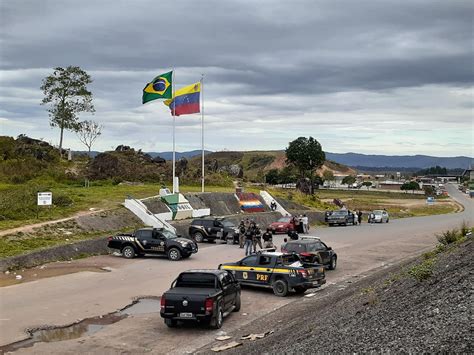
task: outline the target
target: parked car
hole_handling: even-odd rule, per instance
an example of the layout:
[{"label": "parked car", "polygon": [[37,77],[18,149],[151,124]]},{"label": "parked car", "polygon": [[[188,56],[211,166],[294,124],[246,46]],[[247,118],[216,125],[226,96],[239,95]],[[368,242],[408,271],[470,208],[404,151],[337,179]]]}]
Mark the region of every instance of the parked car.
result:
[{"label": "parked car", "polygon": [[269,226],[273,234],[283,233],[285,234],[289,232],[289,231],[293,231],[295,230],[295,226],[293,217],[289,216],[285,217],[282,217],[275,222],[271,223]]},{"label": "parked car", "polygon": [[117,249],[122,253],[123,257],[131,259],[137,256],[142,256],[146,254],[151,254],[166,255],[169,260],[177,261],[183,258],[188,258],[193,254],[198,252],[198,246],[194,241],[187,238],[183,238],[168,230],[149,227],[150,228],[141,228],[130,234],[119,234],[108,238],[108,248]]},{"label": "parked car", "polygon": [[230,240],[235,244],[239,244],[239,231],[237,227],[230,221],[224,218],[198,218],[193,220],[189,228],[189,235],[198,243],[205,241],[211,242],[217,240],[221,240],[225,241]]},{"label": "parked car", "polygon": [[282,245],[281,250],[284,253],[297,253],[303,262],[316,263],[324,265],[328,269],[332,270],[336,269],[337,263],[337,254],[332,248],[328,246],[317,237],[308,236],[304,236],[298,240],[289,240],[286,244]]},{"label": "parked car", "polygon": [[236,312],[240,310],[241,304],[240,286],[238,282],[230,272],[223,270],[188,270],[180,274],[177,279],[173,281],[171,288],[161,296],[161,306],[160,314],[168,328],[177,326],[178,321],[193,321],[207,324],[212,328],[217,329],[221,327],[223,323],[223,319],[228,316],[231,312]]},{"label": "parked car", "polygon": [[256,254],[248,256],[239,261],[232,263],[227,263],[219,265],[219,269],[228,270],[232,272],[237,280],[243,285],[272,288],[275,295],[283,297],[288,295],[289,291],[293,290],[298,293],[302,293],[311,288],[316,288],[326,283],[324,266],[316,264],[303,262],[297,254],[262,251]]},{"label": "parked car", "polygon": [[373,210],[369,215],[369,223],[388,223],[389,221],[389,215],[387,211],[385,210]]},{"label": "parked car", "polygon": [[326,217],[324,218],[326,219],[329,226],[338,225],[343,225],[345,226],[349,224],[356,225],[357,223],[357,218],[354,213],[350,211],[345,209],[340,209],[342,210],[334,211]]}]

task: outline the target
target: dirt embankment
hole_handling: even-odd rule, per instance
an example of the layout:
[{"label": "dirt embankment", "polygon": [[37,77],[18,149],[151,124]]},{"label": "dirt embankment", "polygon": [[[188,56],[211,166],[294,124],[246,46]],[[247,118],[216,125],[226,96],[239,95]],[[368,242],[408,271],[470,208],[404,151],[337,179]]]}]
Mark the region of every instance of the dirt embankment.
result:
[{"label": "dirt embankment", "polygon": [[[405,267],[398,265],[381,271],[345,288],[328,287],[318,292],[316,297],[302,299],[272,313],[231,334],[234,339],[244,344],[227,352],[239,354],[282,353],[420,353],[424,352],[473,353],[472,318],[471,313],[474,305],[472,296],[473,242],[467,241],[456,249],[439,255],[431,276],[419,282],[405,271],[419,262],[405,263]],[[271,330],[275,331],[263,339],[254,341],[240,340],[241,336],[251,333],[262,333]],[[215,343],[201,350],[201,353],[210,353],[210,348],[218,344]]]}]

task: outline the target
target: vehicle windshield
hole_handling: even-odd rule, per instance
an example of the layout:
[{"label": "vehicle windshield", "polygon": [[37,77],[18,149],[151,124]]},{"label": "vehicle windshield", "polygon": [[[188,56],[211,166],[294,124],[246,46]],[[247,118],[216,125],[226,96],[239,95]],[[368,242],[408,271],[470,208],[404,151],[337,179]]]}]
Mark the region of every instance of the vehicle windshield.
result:
[{"label": "vehicle windshield", "polygon": [[347,215],[347,211],[336,211],[331,214],[334,216],[343,216]]},{"label": "vehicle windshield", "polygon": [[292,243],[288,243],[285,249],[288,250],[286,251],[291,253],[293,252],[298,253],[305,252],[306,250],[306,246],[303,244]]},{"label": "vehicle windshield", "polygon": [[290,217],[283,217],[279,219],[278,220],[277,222],[285,223],[289,223],[291,219]]},{"label": "vehicle windshield", "polygon": [[380,210],[376,210],[372,212],[376,215],[382,215],[383,213],[384,212]]},{"label": "vehicle windshield", "polygon": [[204,288],[216,288],[216,277],[214,274],[206,273],[181,273],[177,279],[175,287],[181,287]]},{"label": "vehicle windshield", "polygon": [[177,238],[177,235],[172,232],[167,230],[163,230],[162,232],[161,230],[161,234],[167,239],[173,239]]},{"label": "vehicle windshield", "polygon": [[236,228],[234,224],[231,222],[226,220],[222,220],[221,222],[224,227],[232,228]]}]

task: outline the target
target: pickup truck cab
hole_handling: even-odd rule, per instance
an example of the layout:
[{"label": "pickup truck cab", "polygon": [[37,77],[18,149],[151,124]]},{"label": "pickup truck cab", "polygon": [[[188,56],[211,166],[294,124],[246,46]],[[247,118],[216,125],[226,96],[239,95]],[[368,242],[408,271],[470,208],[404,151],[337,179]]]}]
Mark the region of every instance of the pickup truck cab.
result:
[{"label": "pickup truck cab", "polygon": [[356,225],[357,223],[357,219],[354,213],[350,211],[345,209],[340,209],[342,210],[334,211],[325,217],[325,219],[329,226],[338,225],[342,225],[346,226],[349,224]]},{"label": "pickup truck cab", "polygon": [[223,319],[232,312],[236,312],[240,310],[241,303],[240,294],[240,285],[230,272],[223,270],[188,270],[180,274],[176,280],[172,283],[171,288],[162,295],[160,315],[164,320],[166,325],[170,327],[175,327],[179,321],[195,321],[208,324],[212,328],[217,329],[222,326]]},{"label": "pickup truck cab", "polygon": [[189,234],[198,244],[204,241],[213,242],[217,240],[230,241],[234,244],[239,244],[239,230],[235,224],[224,218],[197,218],[192,221],[188,231]]},{"label": "pickup truck cab", "polygon": [[112,249],[118,249],[122,253],[123,257],[131,259],[138,255],[153,254],[166,255],[169,260],[176,261],[183,258],[187,258],[198,251],[197,244],[192,240],[187,238],[183,238],[168,230],[155,228],[141,228],[130,234],[120,234],[108,238],[108,247]]},{"label": "pickup truck cab", "polygon": [[323,265],[302,262],[297,254],[264,251],[262,252],[248,256],[238,262],[232,263],[227,263],[219,265],[219,269],[231,271],[237,280],[243,285],[272,288],[275,295],[283,297],[288,295],[289,291],[293,290],[297,293],[302,293],[311,288],[315,288],[319,287],[325,283],[325,271]]}]

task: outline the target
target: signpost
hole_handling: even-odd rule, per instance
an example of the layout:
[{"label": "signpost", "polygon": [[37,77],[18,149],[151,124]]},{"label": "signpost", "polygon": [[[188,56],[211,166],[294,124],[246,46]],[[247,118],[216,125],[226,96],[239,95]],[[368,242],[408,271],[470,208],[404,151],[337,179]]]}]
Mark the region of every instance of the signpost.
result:
[{"label": "signpost", "polygon": [[52,204],[52,192],[38,192],[37,195],[37,212],[36,217],[38,220],[39,216],[39,210],[38,206],[51,206]]}]

